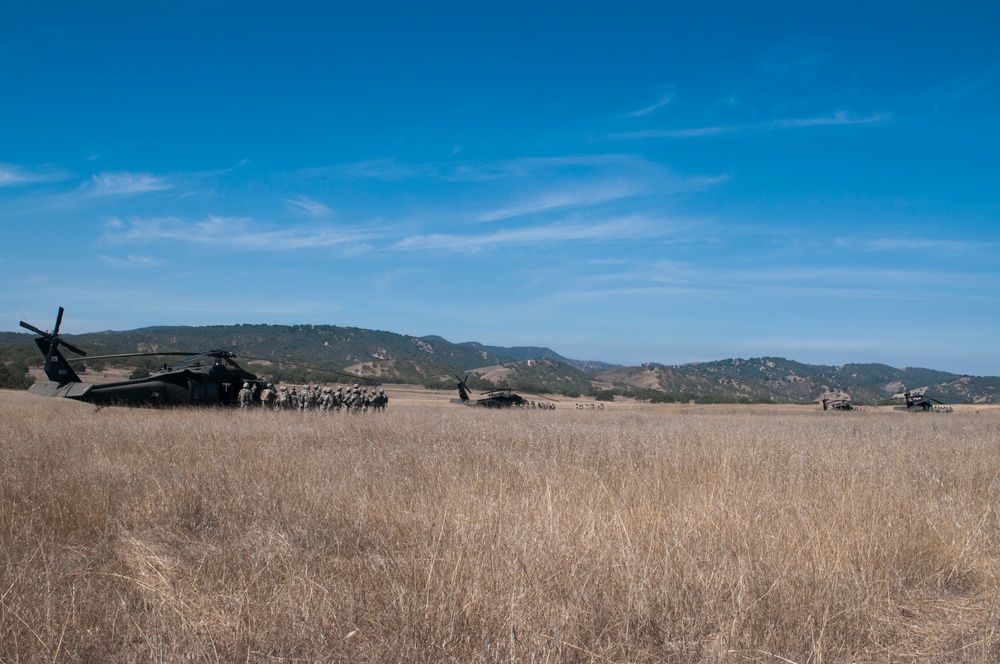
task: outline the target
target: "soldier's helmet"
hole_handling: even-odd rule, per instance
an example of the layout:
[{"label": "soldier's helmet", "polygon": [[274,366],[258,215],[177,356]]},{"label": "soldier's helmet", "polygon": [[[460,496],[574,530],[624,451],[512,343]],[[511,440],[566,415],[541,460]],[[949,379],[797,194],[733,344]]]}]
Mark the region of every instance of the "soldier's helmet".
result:
[{"label": "soldier's helmet", "polygon": [[358,389],[359,387],[359,386],[356,382],[353,386],[354,389]]},{"label": "soldier's helmet", "polygon": [[280,388],[281,391],[286,391],[287,389],[285,385],[282,385]]},{"label": "soldier's helmet", "polygon": [[384,388],[380,388],[379,390],[379,394],[384,394]]},{"label": "soldier's helmet", "polygon": [[250,383],[245,381],[243,386],[244,388],[248,388],[250,387]]}]

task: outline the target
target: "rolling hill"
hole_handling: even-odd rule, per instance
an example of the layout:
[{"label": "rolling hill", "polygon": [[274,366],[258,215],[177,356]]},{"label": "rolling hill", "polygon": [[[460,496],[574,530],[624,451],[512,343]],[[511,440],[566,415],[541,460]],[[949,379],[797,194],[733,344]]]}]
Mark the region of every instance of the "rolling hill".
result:
[{"label": "rolling hill", "polygon": [[[343,379],[325,372],[332,370],[389,382],[417,384],[452,389],[455,374],[470,374],[471,387],[507,386],[530,392],[575,395],[619,395],[660,401],[811,402],[831,392],[847,392],[855,403],[878,403],[904,390],[923,390],[948,403],[1000,403],[1000,377],[963,376],[924,368],[894,368],[883,364],[811,365],[776,357],[725,360],[679,365],[646,364],[627,368],[600,362],[567,359],[547,347],[500,347],[471,342],[453,343],[439,336],[416,337],[384,331],[325,325],[244,325],[224,326],[167,326],[63,336],[92,356],[141,351],[185,351],[194,354],[215,348],[235,351],[254,372],[288,382]],[[41,359],[30,333],[0,332],[0,352],[5,376],[20,377],[28,365],[40,365]],[[86,361],[92,371],[113,363],[153,368],[162,364],[164,358],[132,358],[125,360]]]}]

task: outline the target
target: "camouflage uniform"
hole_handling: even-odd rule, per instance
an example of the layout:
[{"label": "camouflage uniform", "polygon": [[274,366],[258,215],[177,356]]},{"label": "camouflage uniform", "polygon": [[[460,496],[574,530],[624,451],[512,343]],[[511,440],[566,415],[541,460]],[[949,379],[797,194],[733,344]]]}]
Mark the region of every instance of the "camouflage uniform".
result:
[{"label": "camouflage uniform", "polygon": [[286,410],[292,408],[291,396],[287,390],[286,386],[282,385],[277,396],[275,407],[279,410]]},{"label": "camouflage uniform", "polygon": [[347,410],[350,412],[357,412],[360,406],[360,391],[358,386],[356,383],[348,392],[346,400]]},{"label": "camouflage uniform", "polygon": [[249,383],[250,382],[245,382],[243,387],[238,394],[238,401],[242,409],[246,409],[252,406],[254,401],[254,395]]},{"label": "camouflage uniform", "polygon": [[320,410],[325,411],[331,410],[333,406],[333,397],[329,387],[323,387],[319,402]]},{"label": "camouflage uniform", "polygon": [[268,383],[266,387],[262,392],[260,396],[262,408],[269,409],[274,408],[277,394],[272,383]]},{"label": "camouflage uniform", "polygon": [[385,393],[384,388],[379,388],[377,395],[373,399],[373,405],[376,411],[385,411],[388,401],[388,397]]},{"label": "camouflage uniform", "polygon": [[316,410],[320,395],[319,386],[313,385],[307,390],[306,410]]}]

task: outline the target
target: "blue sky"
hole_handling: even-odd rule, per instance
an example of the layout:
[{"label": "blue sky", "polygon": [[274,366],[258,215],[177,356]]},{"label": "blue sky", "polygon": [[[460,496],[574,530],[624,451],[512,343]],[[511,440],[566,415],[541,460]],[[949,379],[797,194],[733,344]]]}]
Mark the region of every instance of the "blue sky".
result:
[{"label": "blue sky", "polygon": [[335,3],[210,1],[8,3],[0,12],[0,327],[16,331],[19,319],[50,328],[58,305],[68,309],[62,330],[73,333],[164,324],[335,324],[501,345],[545,345],[568,357],[623,363],[674,363],[771,355],[815,363],[876,362],[1000,376],[1000,4],[977,2],[786,3],[522,2]]}]

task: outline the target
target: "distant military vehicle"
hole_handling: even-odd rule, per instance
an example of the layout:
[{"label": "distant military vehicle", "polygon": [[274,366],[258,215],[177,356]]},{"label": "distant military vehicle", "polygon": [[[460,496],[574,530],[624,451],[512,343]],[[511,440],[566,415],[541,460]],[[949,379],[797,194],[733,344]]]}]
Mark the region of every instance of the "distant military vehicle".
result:
[{"label": "distant military vehicle", "polygon": [[468,375],[464,379],[454,376],[458,381],[457,388],[459,392],[459,398],[450,400],[455,404],[478,407],[495,408],[502,408],[527,406],[529,402],[509,388],[494,388],[484,391],[485,397],[477,399],[472,399],[467,385]]},{"label": "distant military vehicle", "polygon": [[952,408],[944,405],[940,400],[928,397],[924,391],[912,392],[908,390],[905,393],[894,395],[893,399],[903,399],[906,405],[895,406],[894,409],[903,411],[914,412],[953,412]]},{"label": "distant military vehicle", "polygon": [[849,395],[845,395],[832,398],[824,397],[820,400],[824,411],[832,409],[833,410],[837,410],[848,411],[855,410],[855,407],[853,406]]}]

